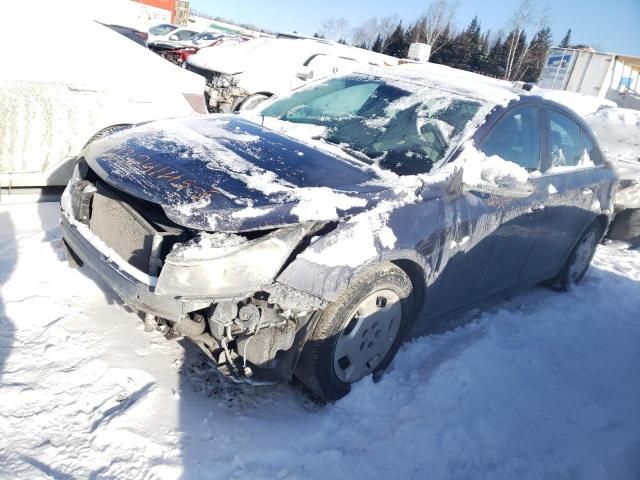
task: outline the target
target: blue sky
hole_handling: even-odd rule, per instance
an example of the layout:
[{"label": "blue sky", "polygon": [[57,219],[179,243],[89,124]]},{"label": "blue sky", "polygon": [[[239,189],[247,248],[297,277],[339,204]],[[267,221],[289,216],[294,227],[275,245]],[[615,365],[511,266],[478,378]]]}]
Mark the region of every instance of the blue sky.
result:
[{"label": "blue sky", "polygon": [[[234,1],[206,0],[190,0],[190,7],[212,14],[278,31],[296,31],[311,35],[318,29],[323,19],[331,17],[345,17],[353,27],[371,16],[382,16],[397,13],[406,21],[412,21],[427,7],[429,0],[369,0],[365,2],[344,0],[320,0],[316,2],[284,0],[248,0]],[[569,28],[572,28],[572,42],[589,44],[602,51],[640,56],[640,0],[597,1],[593,0],[558,0],[546,3],[542,0],[539,5],[548,5],[551,16],[551,27],[557,44]],[[466,26],[474,15],[478,15],[484,28],[499,30],[504,27],[521,1],[485,0],[481,1],[461,0],[455,23],[459,26]]]}]

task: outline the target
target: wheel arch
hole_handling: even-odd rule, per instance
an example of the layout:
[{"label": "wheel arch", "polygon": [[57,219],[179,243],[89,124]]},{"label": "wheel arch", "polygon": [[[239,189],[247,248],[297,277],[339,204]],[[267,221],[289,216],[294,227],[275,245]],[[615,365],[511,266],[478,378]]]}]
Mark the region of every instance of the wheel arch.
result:
[{"label": "wheel arch", "polygon": [[267,96],[268,100],[276,94],[266,91],[258,91],[252,93],[248,95],[240,102],[234,107],[234,111],[236,112],[240,111],[240,110],[245,103],[252,97],[258,95],[262,95]]}]

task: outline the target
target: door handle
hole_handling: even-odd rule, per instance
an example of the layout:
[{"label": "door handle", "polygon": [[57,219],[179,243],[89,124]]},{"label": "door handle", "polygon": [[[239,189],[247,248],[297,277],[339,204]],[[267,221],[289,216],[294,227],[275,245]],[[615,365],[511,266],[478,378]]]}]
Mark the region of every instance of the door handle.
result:
[{"label": "door handle", "polygon": [[528,213],[533,213],[543,211],[545,208],[545,206],[541,204],[542,205],[535,205],[530,207],[528,211],[530,212]]},{"label": "door handle", "polygon": [[582,194],[586,196],[586,195],[590,195],[593,194],[593,189],[589,188],[586,188],[582,190]]}]

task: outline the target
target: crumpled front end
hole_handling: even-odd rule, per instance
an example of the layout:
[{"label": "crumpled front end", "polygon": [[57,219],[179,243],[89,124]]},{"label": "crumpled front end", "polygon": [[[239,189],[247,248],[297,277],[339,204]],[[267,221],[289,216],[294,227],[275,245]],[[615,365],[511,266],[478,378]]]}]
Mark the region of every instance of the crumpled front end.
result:
[{"label": "crumpled front end", "polygon": [[305,327],[315,312],[325,307],[325,301],[276,282],[278,274],[296,253],[324,223],[313,222],[249,233],[228,233],[199,231],[179,226],[167,218],[160,206],[130,196],[103,181],[81,159],[63,196],[61,204],[61,222],[65,243],[72,256],[81,263],[87,264],[129,306],[146,314],[146,326],[160,327],[168,337],[185,336],[196,342],[221,370],[239,380],[259,381],[259,377],[272,379],[290,377],[306,335]]},{"label": "crumpled front end", "polygon": [[187,69],[199,75],[203,76],[206,80],[205,95],[209,111],[213,113],[231,113],[250,93],[240,87],[238,79],[233,75],[210,70],[187,63]]}]

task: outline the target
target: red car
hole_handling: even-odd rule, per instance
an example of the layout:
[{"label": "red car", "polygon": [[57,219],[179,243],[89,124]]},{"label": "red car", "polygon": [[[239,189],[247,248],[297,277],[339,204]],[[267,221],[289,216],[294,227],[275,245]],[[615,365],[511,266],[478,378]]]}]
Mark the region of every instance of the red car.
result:
[{"label": "red car", "polygon": [[173,63],[180,66],[193,54],[203,48],[211,47],[223,44],[234,43],[240,43],[246,41],[246,38],[239,36],[230,36],[212,32],[203,32],[188,40],[182,41],[152,41],[148,43],[148,48],[159,55]]}]

